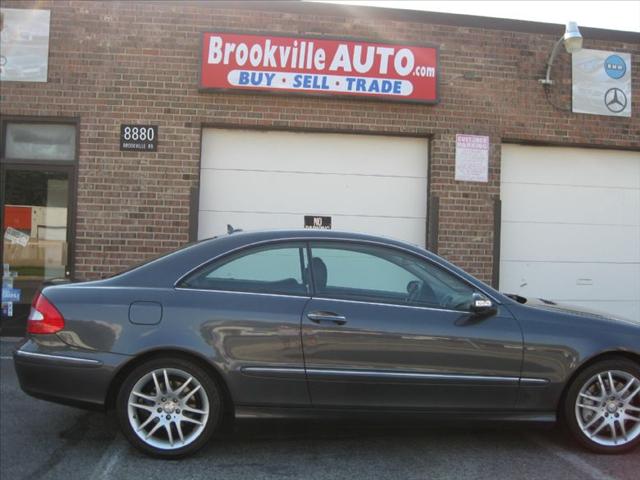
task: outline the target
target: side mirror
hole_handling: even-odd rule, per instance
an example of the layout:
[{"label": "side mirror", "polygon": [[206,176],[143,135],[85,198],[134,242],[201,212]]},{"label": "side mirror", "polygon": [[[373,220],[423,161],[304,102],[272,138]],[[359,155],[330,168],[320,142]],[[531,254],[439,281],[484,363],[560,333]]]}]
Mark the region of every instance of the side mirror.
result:
[{"label": "side mirror", "polygon": [[487,316],[495,314],[498,310],[492,301],[483,295],[479,293],[473,293],[471,301],[470,310],[474,315],[479,316]]}]

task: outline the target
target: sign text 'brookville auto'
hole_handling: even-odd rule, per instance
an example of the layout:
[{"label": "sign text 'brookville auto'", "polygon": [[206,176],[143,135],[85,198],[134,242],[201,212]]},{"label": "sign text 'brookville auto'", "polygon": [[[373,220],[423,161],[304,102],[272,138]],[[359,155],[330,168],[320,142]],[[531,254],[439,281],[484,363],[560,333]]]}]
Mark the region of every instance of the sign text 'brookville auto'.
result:
[{"label": "sign text 'brookville auto'", "polygon": [[388,44],[364,41],[352,41],[208,32],[203,35],[200,89],[236,89],[361,96],[428,103],[434,103],[438,101],[437,82],[438,69],[437,60],[438,53],[435,47]]}]

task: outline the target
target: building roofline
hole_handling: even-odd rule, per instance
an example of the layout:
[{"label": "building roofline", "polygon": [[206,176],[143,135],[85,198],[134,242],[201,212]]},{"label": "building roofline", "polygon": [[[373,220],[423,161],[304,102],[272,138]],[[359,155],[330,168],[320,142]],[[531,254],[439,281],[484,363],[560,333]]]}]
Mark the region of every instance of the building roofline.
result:
[{"label": "building roofline", "polygon": [[[561,36],[564,32],[564,25],[558,24],[449,13],[410,10],[360,5],[350,5],[284,0],[264,1],[247,0],[243,1],[225,1],[213,2],[212,7],[223,9],[271,11],[276,11],[285,13],[308,14],[392,20],[485,29],[554,35]],[[636,43],[640,43],[640,33],[579,26],[584,38],[591,39]]]}]

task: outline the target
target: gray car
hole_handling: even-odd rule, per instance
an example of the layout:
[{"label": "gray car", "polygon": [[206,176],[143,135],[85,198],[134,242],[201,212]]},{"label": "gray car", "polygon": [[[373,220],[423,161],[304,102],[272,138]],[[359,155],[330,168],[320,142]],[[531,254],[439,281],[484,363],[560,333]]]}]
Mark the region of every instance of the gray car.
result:
[{"label": "gray car", "polygon": [[134,445],[152,456],[171,457],[189,455],[204,445],[225,417],[300,417],[383,416],[552,422],[560,418],[581,445],[600,453],[629,451],[640,443],[640,324],[564,307],[551,302],[501,294],[441,258],[418,247],[394,240],[359,234],[306,230],[231,234],[197,243],[107,279],[45,287],[35,300],[28,323],[28,335],[13,355],[22,389],[35,397],[84,407],[115,408],[123,433]]}]

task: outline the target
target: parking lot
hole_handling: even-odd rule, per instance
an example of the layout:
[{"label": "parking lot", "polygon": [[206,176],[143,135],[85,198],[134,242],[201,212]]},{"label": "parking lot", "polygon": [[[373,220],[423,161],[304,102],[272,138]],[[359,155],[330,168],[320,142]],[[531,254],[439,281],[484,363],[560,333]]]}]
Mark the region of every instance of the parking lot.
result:
[{"label": "parking lot", "polygon": [[23,394],[18,385],[10,355],[16,340],[0,339],[0,479],[81,479],[134,478],[157,479],[169,478],[210,479],[335,479],[339,478],[360,479],[384,478],[425,479],[636,479],[640,470],[640,452],[619,456],[600,456],[586,453],[566,439],[559,429],[496,426],[450,427],[443,425],[377,425],[339,422],[323,423],[261,421],[242,421],[230,432],[219,435],[195,457],[178,461],[162,461],[148,458],[131,448],[119,432],[112,416],[65,407],[33,399]]}]

